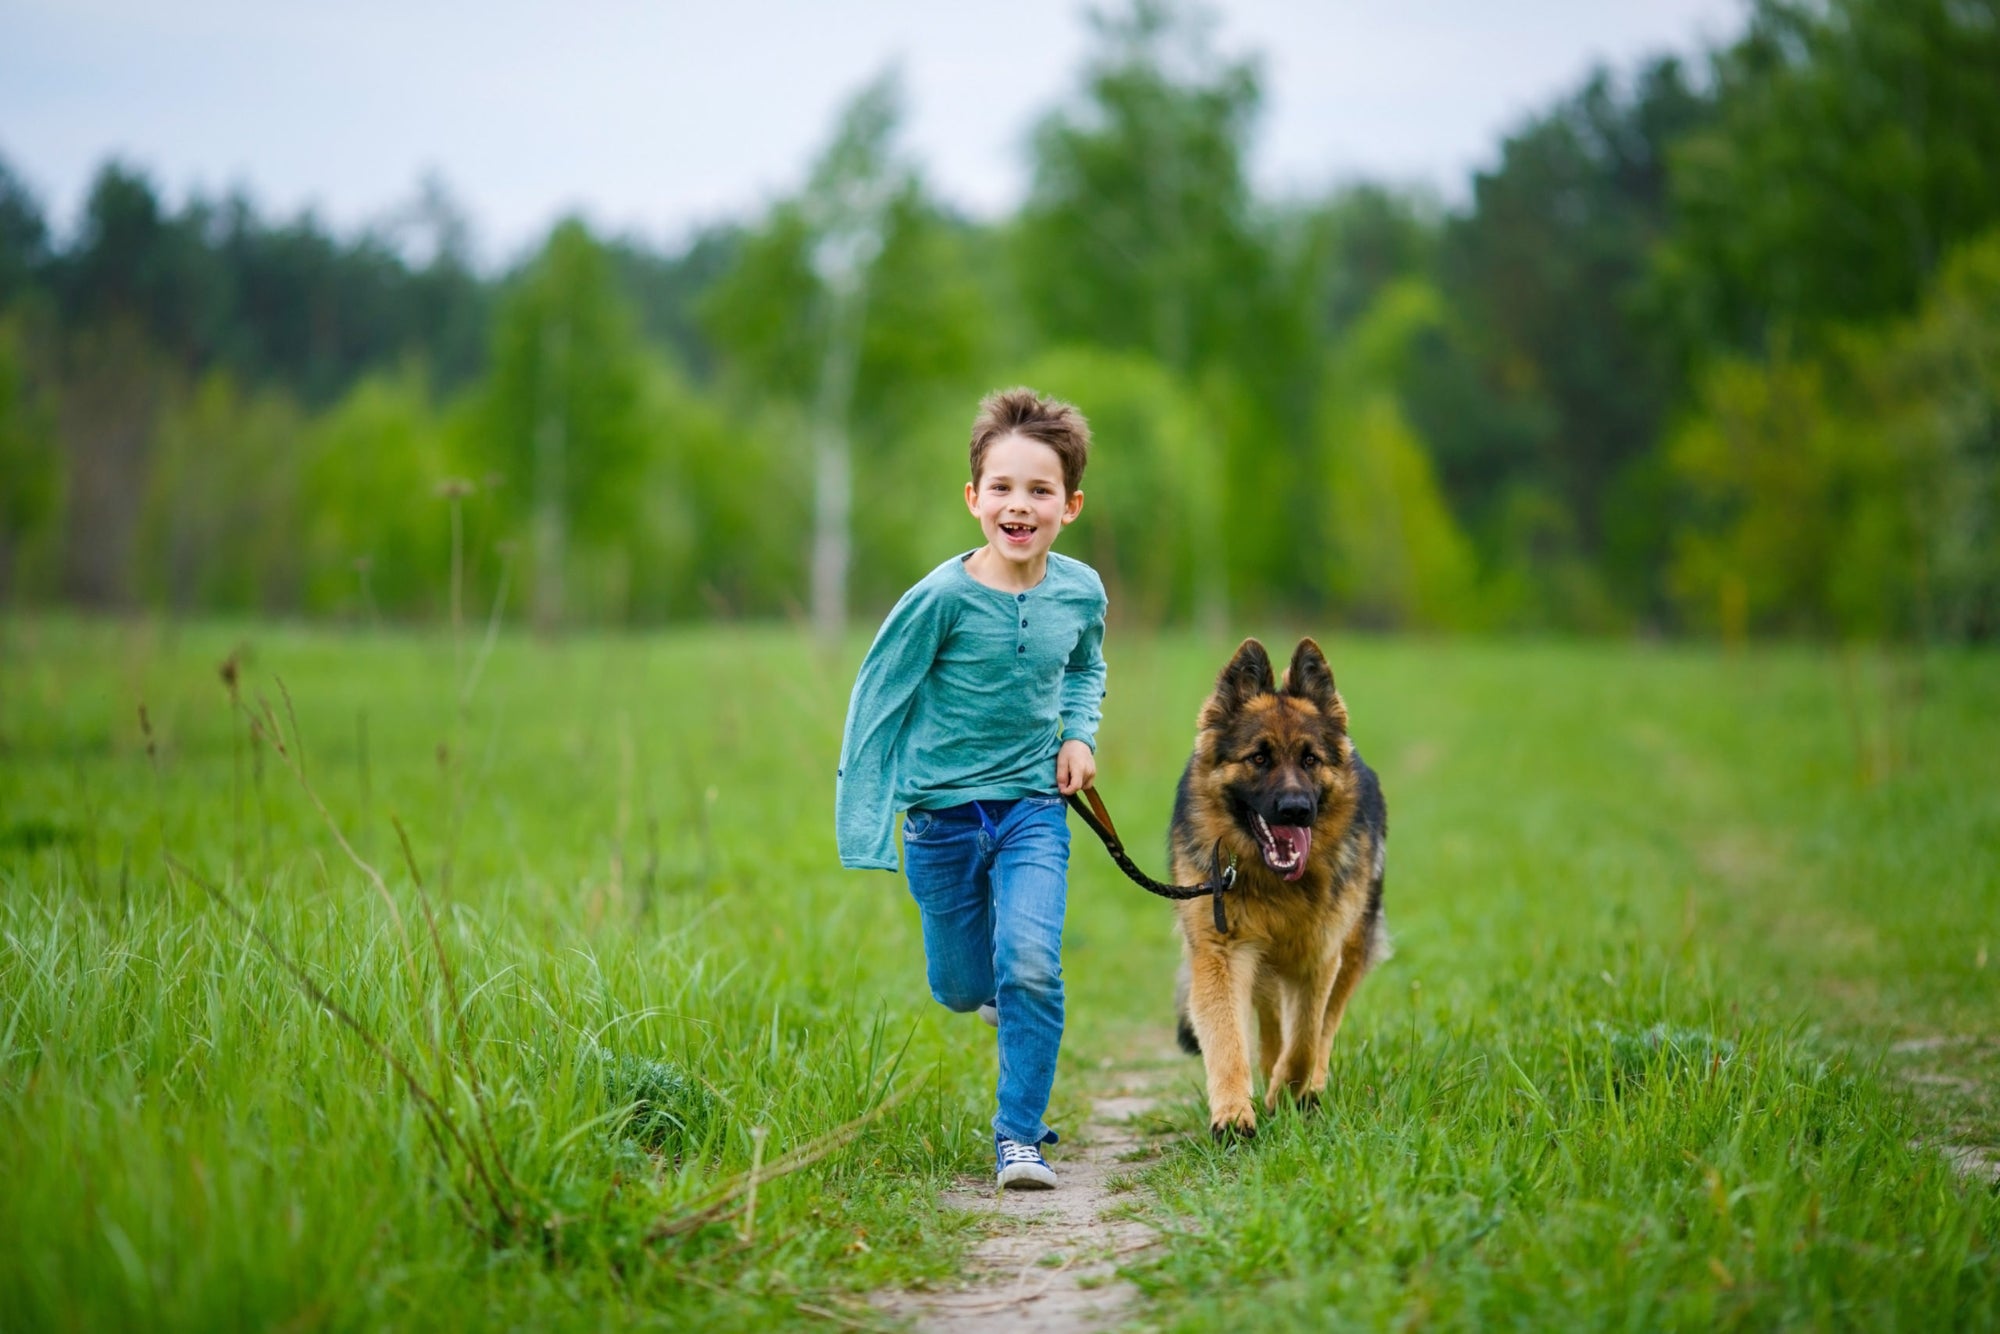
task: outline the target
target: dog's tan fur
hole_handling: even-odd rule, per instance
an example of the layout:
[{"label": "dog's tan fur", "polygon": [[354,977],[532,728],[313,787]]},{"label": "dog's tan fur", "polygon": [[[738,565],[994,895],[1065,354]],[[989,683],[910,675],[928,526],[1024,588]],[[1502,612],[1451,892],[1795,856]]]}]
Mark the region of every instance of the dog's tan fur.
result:
[{"label": "dog's tan fur", "polygon": [[[1267,1111],[1287,1096],[1312,1105],[1326,1086],[1331,1045],[1356,985],[1387,952],[1380,902],[1387,819],[1378,783],[1347,737],[1347,711],[1318,645],[1302,640],[1281,686],[1272,681],[1269,659],[1257,640],[1245,640],[1200,712],[1194,755],[1183,778],[1171,838],[1174,879],[1193,884],[1207,877],[1215,848],[1239,867],[1236,887],[1226,896],[1228,934],[1216,932],[1208,898],[1176,905],[1184,949],[1180,996],[1184,1044],[1192,1037],[1205,1059],[1212,1130],[1219,1134],[1253,1135],[1256,1121],[1249,1056],[1253,1015]],[[1289,882],[1267,865],[1246,814],[1275,793],[1312,793],[1317,812],[1304,874]]]}]

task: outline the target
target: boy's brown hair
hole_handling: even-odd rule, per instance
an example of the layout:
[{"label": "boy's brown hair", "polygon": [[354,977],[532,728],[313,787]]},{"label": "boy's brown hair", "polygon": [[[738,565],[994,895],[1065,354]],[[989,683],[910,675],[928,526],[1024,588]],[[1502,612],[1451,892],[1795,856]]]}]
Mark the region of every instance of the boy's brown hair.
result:
[{"label": "boy's brown hair", "polygon": [[994,443],[1016,433],[1044,444],[1054,450],[1061,463],[1065,494],[1074,494],[1079,488],[1088,458],[1091,431],[1082,413],[1070,403],[1041,395],[1026,386],[992,392],[983,399],[973,425],[970,443],[970,467],[973,484],[979,483],[986,453]]}]

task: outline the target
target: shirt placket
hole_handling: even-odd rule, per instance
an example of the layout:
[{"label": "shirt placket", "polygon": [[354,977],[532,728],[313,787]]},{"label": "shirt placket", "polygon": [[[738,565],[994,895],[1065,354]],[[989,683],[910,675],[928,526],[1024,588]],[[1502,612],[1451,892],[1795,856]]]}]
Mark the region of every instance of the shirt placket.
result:
[{"label": "shirt placket", "polygon": [[1015,595],[1014,619],[1017,623],[1015,630],[1016,651],[1015,656],[1016,671],[1025,671],[1028,646],[1029,618],[1027,612],[1028,593],[1022,592]]}]

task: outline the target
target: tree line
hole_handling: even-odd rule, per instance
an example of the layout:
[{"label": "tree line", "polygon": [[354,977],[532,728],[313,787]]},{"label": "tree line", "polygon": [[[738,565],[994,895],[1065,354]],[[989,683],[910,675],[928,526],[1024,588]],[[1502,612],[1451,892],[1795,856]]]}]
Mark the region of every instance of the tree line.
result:
[{"label": "tree line", "polygon": [[1199,13],[1142,0],[1094,25],[1075,90],[1034,129],[1030,191],[1012,217],[972,221],[939,197],[901,148],[898,85],[884,77],[856,94],[800,188],[755,219],[709,228],[671,253],[567,219],[520,265],[486,276],[467,260],[467,222],[436,184],[389,224],[343,238],[310,217],[269,220],[241,197],[167,205],[143,171],[113,161],[98,173],[73,236],[53,239],[41,205],[0,161],[0,594],[12,603],[398,620],[438,617],[464,588],[549,624],[873,613],[970,534],[955,501],[972,404],[987,388],[1027,382],[1083,405],[1097,433],[1086,515],[1064,544],[1103,572],[1120,617],[1220,627],[1236,616],[1297,615],[1392,628],[1760,633],[1982,641],[2000,633],[2000,0],[1757,0],[1739,37],[1716,50],[1599,72],[1507,135],[1459,208],[1387,183],[1353,183],[1313,198],[1261,197],[1245,170],[1263,92],[1257,60],[1218,52]]}]

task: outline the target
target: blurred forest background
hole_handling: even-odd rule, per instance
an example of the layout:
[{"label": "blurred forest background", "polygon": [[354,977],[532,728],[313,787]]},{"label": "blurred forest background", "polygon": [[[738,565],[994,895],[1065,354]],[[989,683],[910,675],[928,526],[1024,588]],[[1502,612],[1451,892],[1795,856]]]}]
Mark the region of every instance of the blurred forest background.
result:
[{"label": "blurred forest background", "polygon": [[1245,174],[1261,96],[1258,64],[1216,53],[1197,18],[1154,3],[1096,20],[1088,67],[1033,133],[1030,196],[1011,218],[971,221],[934,193],[902,149],[895,77],[859,89],[797,192],[754,220],[708,229],[672,253],[565,221],[511,271],[481,274],[468,260],[468,221],[436,182],[390,225],[341,237],[312,217],[266,218],[242,197],[168,203],[142,169],[104,164],[71,237],[54,238],[43,205],[0,160],[0,606],[294,615],[376,624],[500,610],[549,626],[751,617],[871,618],[926,569],[976,538],[958,503],[967,425],[983,391],[1024,382],[1079,402],[1097,430],[1088,511],[1062,548],[1098,566],[1126,623],[1220,626],[1239,616],[1298,615],[1372,627],[1989,641],[2000,634],[2000,0],[1758,0],[1733,44],[1599,73],[1515,129],[1459,208],[1390,185],[1353,183],[1320,198],[1260,198]]}]

